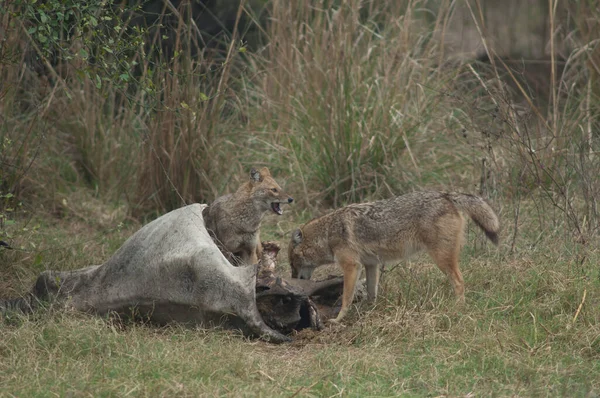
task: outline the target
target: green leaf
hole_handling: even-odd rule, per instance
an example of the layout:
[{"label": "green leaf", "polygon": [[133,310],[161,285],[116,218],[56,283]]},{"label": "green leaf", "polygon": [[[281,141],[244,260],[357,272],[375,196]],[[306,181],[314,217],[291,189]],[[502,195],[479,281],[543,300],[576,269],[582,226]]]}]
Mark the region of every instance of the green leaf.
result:
[{"label": "green leaf", "polygon": [[241,53],[245,53],[247,50],[247,48],[245,47],[240,47],[238,51]]},{"label": "green leaf", "polygon": [[82,57],[80,58],[87,59],[89,57],[89,53],[84,49],[82,47],[79,52],[79,55]]},{"label": "green leaf", "polygon": [[203,101],[207,101],[209,99],[207,95],[205,93],[201,92],[199,94],[201,100]]},{"label": "green leaf", "polygon": [[128,73],[124,73],[119,76],[120,80],[127,82],[129,81],[129,77],[130,78]]},{"label": "green leaf", "polygon": [[41,254],[39,252],[35,257],[32,265],[35,266],[37,266],[41,264],[43,260],[43,258]]},{"label": "green leaf", "polygon": [[40,12],[40,18],[42,23],[46,23],[48,21],[48,17],[44,12]]},{"label": "green leaf", "polygon": [[102,83],[101,79],[99,75],[96,75],[95,83],[97,88],[100,89],[102,87]]}]

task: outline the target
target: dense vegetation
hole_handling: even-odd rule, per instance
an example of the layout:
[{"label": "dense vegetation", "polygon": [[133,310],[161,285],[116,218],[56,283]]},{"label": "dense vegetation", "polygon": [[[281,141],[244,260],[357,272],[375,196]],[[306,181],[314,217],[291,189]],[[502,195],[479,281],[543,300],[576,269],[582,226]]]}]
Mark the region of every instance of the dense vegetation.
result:
[{"label": "dense vegetation", "polygon": [[[140,224],[186,203],[207,202],[236,187],[252,167],[265,165],[297,200],[283,217],[267,219],[263,236],[286,244],[290,231],[298,224],[333,207],[425,188],[451,189],[481,194],[492,203],[504,223],[500,248],[489,247],[476,229],[471,227],[461,262],[466,282],[467,306],[456,306],[444,278],[425,256],[391,268],[384,276],[382,297],[373,308],[360,308],[344,327],[297,336],[295,343],[281,348],[243,340],[224,332],[138,326],[120,330],[103,320],[47,310],[30,317],[11,317],[0,324],[0,386],[11,395],[128,395],[398,395],[583,395],[600,392],[600,276],[599,272],[600,194],[600,10],[597,1],[542,2],[546,55],[531,78],[526,60],[510,58],[495,42],[483,2],[369,1],[230,1],[210,23],[198,14],[201,3],[149,2],[14,1],[0,3],[0,239],[13,245],[13,251],[0,246],[0,298],[22,294],[42,269],[73,269],[103,262]],[[445,42],[451,35],[452,15],[461,8],[479,34],[480,60],[456,58]],[[521,27],[513,26],[517,40],[529,40]],[[289,272],[283,256],[281,273]]]}]

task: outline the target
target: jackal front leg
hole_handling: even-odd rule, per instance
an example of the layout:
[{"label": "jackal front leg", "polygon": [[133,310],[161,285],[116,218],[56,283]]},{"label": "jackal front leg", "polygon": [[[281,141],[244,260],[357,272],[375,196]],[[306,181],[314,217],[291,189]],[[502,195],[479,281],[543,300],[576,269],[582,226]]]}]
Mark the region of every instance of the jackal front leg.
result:
[{"label": "jackal front leg", "polygon": [[343,290],[341,310],[336,318],[328,321],[334,323],[338,323],[345,317],[354,298],[356,285],[360,274],[360,264],[356,256],[343,254],[341,255],[336,255],[336,260],[342,269],[343,271]]}]

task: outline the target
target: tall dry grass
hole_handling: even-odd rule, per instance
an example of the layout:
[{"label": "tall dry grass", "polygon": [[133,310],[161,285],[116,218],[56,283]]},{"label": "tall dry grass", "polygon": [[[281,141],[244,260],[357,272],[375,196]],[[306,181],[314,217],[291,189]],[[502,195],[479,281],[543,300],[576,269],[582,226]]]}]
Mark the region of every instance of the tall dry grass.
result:
[{"label": "tall dry grass", "polygon": [[[349,1],[339,5],[333,1],[289,3],[273,1],[266,49],[251,60],[253,69],[259,76],[249,90],[250,108],[254,110],[256,124],[269,131],[269,139],[281,148],[282,160],[299,176],[305,200],[310,204],[321,202],[333,206],[396,193],[422,174],[429,174],[434,181],[439,176],[434,170],[421,164],[429,157],[421,144],[436,138],[443,142],[449,138],[441,122],[448,114],[441,92],[447,89],[460,70],[440,61],[439,43],[432,39],[432,30],[443,23],[446,8],[442,6],[433,22],[418,14],[421,2],[373,2]],[[449,165],[437,156],[441,168]]]},{"label": "tall dry grass", "polygon": [[[598,230],[598,153],[597,24],[591,17],[598,11],[586,2],[553,7],[548,18],[555,33],[549,47],[549,94],[544,108],[513,66],[511,70],[492,46],[478,3],[467,2],[491,64],[449,61],[442,46],[454,2],[392,1],[307,1],[290,4],[275,0],[269,3],[267,23],[262,28],[265,46],[252,53],[244,53],[243,32],[230,32],[231,41],[217,49],[200,46],[196,24],[191,23],[191,4],[182,3],[178,9],[166,2],[157,24],[169,17],[169,38],[158,25],[143,30],[124,18],[117,39],[130,38],[135,45],[125,46],[117,65],[131,65],[130,70],[114,79],[89,58],[63,59],[58,66],[42,60],[37,72],[28,67],[32,54],[40,58],[35,38],[27,35],[27,21],[17,21],[16,12],[2,14],[7,33],[2,58],[2,78],[3,142],[2,160],[6,164],[19,163],[18,168],[3,168],[3,192],[18,194],[25,187],[41,201],[58,202],[63,192],[85,186],[107,200],[125,200],[135,216],[164,212],[190,202],[206,202],[236,187],[251,165],[268,165],[298,198],[301,207],[338,206],[342,204],[393,195],[420,188],[443,188],[478,192],[496,202],[501,213],[505,204],[510,207],[508,235],[516,239],[521,222],[520,203],[534,198],[538,206],[535,229],[550,231],[566,230],[584,242]],[[96,52],[84,33],[66,47],[76,54]],[[244,2],[237,10],[236,19],[251,12]],[[116,60],[116,56],[105,53],[106,60]],[[169,42],[171,51],[162,51]]]},{"label": "tall dry grass", "polygon": [[[139,207],[164,210],[176,208],[186,203],[212,200],[224,190],[230,175],[236,168],[236,160],[232,161],[233,144],[239,137],[240,116],[235,106],[236,95],[230,92],[230,80],[240,49],[239,41],[229,42],[226,54],[221,56],[200,47],[195,35],[196,30],[189,20],[191,4],[187,4],[188,9],[181,10],[175,30],[175,44],[172,50],[176,55],[170,60],[165,60],[166,68],[155,70],[151,62],[144,62],[142,77],[152,81],[156,91],[150,98],[139,92],[137,101],[145,112],[136,118],[136,123],[140,125],[145,143],[140,164],[136,195]],[[241,13],[241,6],[237,12],[236,29]],[[232,35],[237,37],[237,30]]]},{"label": "tall dry grass", "polygon": [[[600,126],[600,120],[597,116],[600,106],[598,91],[592,83],[597,77],[598,39],[591,39],[590,32],[598,29],[599,10],[587,7],[582,3],[577,7],[557,10],[557,4],[551,1],[548,18],[551,39],[548,45],[548,68],[543,68],[550,83],[546,98],[536,98],[547,93],[531,90],[518,67],[508,65],[506,60],[498,54],[499,50],[489,45],[485,23],[480,17],[483,13],[479,5],[470,6],[471,16],[480,33],[486,54],[490,61],[489,68],[479,71],[474,68],[467,70],[475,82],[472,93],[479,92],[481,96],[468,95],[459,103],[472,106],[462,119],[473,138],[485,146],[485,162],[482,167],[482,175],[500,194],[502,200],[512,202],[514,212],[509,219],[512,224],[512,252],[521,222],[520,206],[523,200],[529,200],[537,210],[525,217],[537,227],[530,228],[539,232],[538,236],[555,237],[585,244],[597,236],[600,226],[597,197],[600,193],[600,164],[597,157],[600,147],[596,132]],[[556,19],[563,12],[563,20]]]},{"label": "tall dry grass", "polygon": [[[135,216],[166,211],[191,202],[211,200],[226,188],[232,170],[239,171],[238,162],[230,156],[239,134],[240,114],[236,107],[236,95],[230,91],[232,70],[238,68],[240,40],[232,41],[225,53],[202,47],[197,39],[198,27],[191,23],[191,3],[182,3],[179,8],[164,9],[156,25],[146,28],[134,24],[132,18],[124,17],[113,25],[115,11],[109,7],[99,12],[95,19],[108,21],[103,28],[104,37],[86,29],[66,43],[58,39],[50,49],[45,49],[28,33],[35,21],[25,19],[27,9],[23,3],[12,3],[3,14],[3,30],[7,33],[1,60],[3,78],[0,105],[4,111],[2,160],[8,167],[16,164],[11,175],[7,166],[2,175],[2,192],[19,193],[16,187],[24,182],[19,172],[40,152],[27,176],[31,192],[36,192],[36,199],[52,207],[61,200],[62,193],[84,186],[109,201],[126,201]],[[167,13],[172,13],[169,35],[164,35],[161,24]],[[58,3],[52,3],[57,9],[45,10],[50,19],[62,12]],[[59,57],[58,63],[50,62],[49,54]],[[36,69],[29,68],[32,61]]]}]

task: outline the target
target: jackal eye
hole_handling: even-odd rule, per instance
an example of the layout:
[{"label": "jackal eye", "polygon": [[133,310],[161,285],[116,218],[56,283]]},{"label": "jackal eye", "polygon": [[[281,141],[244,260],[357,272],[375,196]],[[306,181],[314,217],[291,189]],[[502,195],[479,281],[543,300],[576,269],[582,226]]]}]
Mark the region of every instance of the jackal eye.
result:
[{"label": "jackal eye", "polygon": [[276,188],[272,188],[271,191],[275,193],[279,192],[278,191],[278,189]]}]

